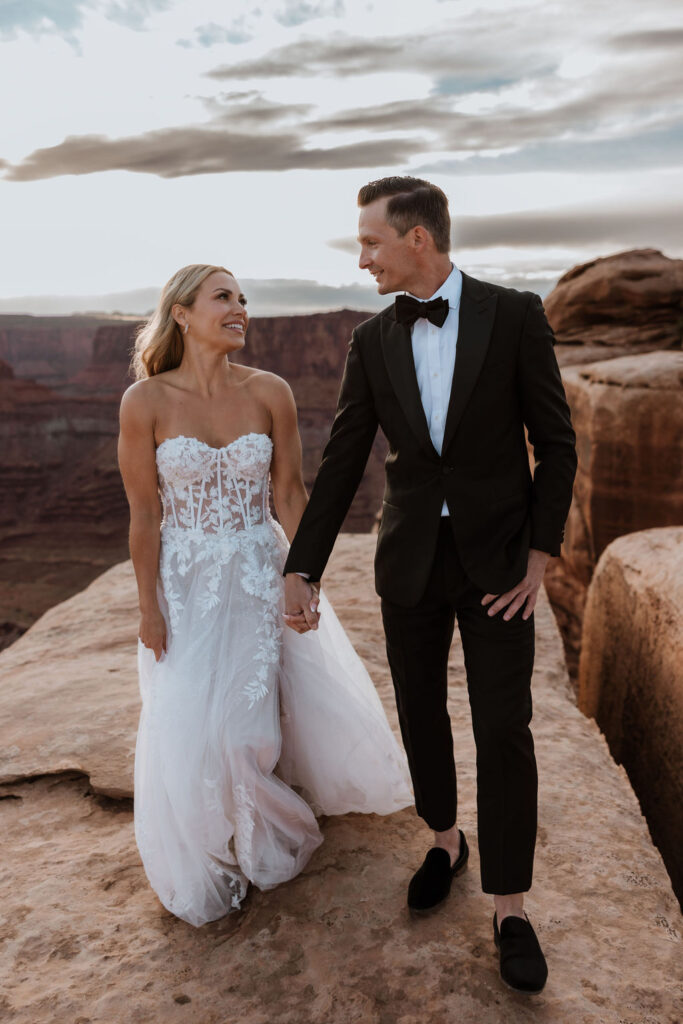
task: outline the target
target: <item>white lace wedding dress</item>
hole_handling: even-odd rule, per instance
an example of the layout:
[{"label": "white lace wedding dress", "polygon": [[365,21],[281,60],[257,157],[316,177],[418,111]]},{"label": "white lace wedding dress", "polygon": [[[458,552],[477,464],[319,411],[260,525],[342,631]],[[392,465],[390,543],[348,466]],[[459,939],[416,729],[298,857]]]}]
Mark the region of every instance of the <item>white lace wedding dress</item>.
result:
[{"label": "white lace wedding dress", "polygon": [[263,890],[296,876],[322,840],[315,815],[360,812],[390,813],[413,803],[405,757],[391,731],[375,688],[322,590],[319,629],[299,636],[282,620],[284,580],[281,574],[289,544],[282,529],[270,514],[268,499],[272,442],[267,434],[251,432],[218,450],[190,436],[168,438],[157,448],[157,464],[163,507],[158,597],[168,628],[167,651],[157,664],[153,652],[138,643],[138,663],[142,706],[135,757],[135,834],[147,877],[166,909],[197,927],[239,907],[250,881]]}]

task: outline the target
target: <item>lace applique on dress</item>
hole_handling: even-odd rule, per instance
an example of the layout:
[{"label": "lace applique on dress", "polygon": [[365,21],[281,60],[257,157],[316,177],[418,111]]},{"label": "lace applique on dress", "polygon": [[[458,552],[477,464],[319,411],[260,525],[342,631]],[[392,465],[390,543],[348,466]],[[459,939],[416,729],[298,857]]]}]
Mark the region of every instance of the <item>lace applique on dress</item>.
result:
[{"label": "lace applique on dress", "polygon": [[279,660],[282,632],[278,606],[282,585],[281,575],[273,565],[273,547],[278,541],[268,503],[270,464],[273,443],[267,434],[253,432],[242,436],[223,448],[214,448],[195,438],[182,435],[165,440],[157,449],[157,462],[163,510],[160,574],[169,611],[171,630],[176,629],[185,609],[178,578],[202,566],[201,585],[193,591],[193,599],[204,617],[219,607],[223,574],[234,557],[240,555],[240,580],[244,591],[259,602],[260,608],[254,619],[254,628],[261,640],[252,677],[242,691],[251,708],[266,696],[273,666]]}]

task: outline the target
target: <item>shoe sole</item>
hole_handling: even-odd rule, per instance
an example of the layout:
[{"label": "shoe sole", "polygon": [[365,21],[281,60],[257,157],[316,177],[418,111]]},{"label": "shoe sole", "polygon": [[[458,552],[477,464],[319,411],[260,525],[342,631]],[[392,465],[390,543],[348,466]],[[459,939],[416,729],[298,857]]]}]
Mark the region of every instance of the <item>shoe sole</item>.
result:
[{"label": "shoe sole", "polygon": [[[410,916],[416,918],[423,918],[428,917],[444,905],[450,895],[450,888],[449,891],[443,899],[430,907],[424,909],[408,906]],[[451,878],[454,879],[463,873],[468,868],[468,859],[457,870],[453,870]]]}]

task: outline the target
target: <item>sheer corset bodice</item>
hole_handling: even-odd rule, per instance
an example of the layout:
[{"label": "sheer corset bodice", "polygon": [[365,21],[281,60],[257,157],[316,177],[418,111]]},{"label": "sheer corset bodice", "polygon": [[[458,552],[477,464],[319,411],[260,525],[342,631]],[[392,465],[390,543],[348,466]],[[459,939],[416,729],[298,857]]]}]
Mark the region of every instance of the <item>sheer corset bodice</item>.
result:
[{"label": "sheer corset bodice", "polygon": [[156,458],[163,509],[162,529],[175,528],[213,534],[249,529],[269,519],[268,496],[269,469],[272,449],[271,438],[266,433],[250,432],[239,437],[224,447],[214,448],[194,437],[180,435],[165,440],[157,448]]}]

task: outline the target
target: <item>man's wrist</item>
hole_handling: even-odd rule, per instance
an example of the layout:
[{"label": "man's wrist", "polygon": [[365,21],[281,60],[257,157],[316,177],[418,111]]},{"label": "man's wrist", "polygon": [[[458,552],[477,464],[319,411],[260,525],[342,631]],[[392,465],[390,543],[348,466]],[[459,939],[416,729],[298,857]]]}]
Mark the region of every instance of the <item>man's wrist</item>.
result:
[{"label": "man's wrist", "polygon": [[292,575],[297,575],[305,579],[313,585],[319,586],[321,580],[312,578],[310,573],[305,572],[301,571],[296,571],[292,570],[284,574],[285,578]]}]

